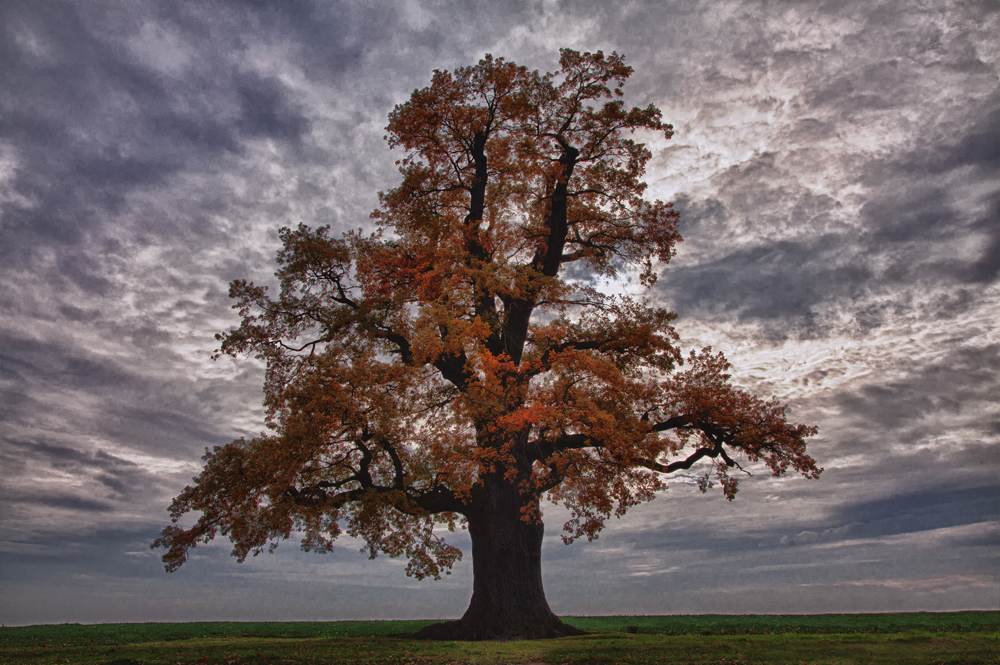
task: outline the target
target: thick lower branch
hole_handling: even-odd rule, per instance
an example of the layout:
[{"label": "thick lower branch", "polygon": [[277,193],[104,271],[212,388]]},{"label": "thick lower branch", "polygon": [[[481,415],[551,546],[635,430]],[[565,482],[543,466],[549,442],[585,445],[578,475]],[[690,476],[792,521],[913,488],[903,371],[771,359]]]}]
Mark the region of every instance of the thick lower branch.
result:
[{"label": "thick lower branch", "polygon": [[[697,462],[706,457],[712,458],[721,457],[728,467],[736,467],[742,469],[729,455],[724,447],[728,440],[726,433],[717,428],[702,424],[697,424],[694,415],[679,415],[651,426],[650,431],[659,432],[682,428],[696,428],[703,432],[714,443],[712,447],[699,448],[685,459],[666,464],[651,460],[638,459],[633,461],[636,465],[666,474],[689,469]],[[529,448],[535,460],[545,461],[558,451],[591,448],[603,448],[603,442],[586,434],[566,434],[554,440],[537,440],[530,443]]]},{"label": "thick lower branch", "polygon": [[636,460],[638,465],[660,473],[669,474],[677,471],[690,469],[696,462],[705,457],[714,458],[724,453],[722,449],[722,443],[718,441],[713,448],[699,448],[695,452],[685,459],[670,463],[665,465],[654,460]]}]

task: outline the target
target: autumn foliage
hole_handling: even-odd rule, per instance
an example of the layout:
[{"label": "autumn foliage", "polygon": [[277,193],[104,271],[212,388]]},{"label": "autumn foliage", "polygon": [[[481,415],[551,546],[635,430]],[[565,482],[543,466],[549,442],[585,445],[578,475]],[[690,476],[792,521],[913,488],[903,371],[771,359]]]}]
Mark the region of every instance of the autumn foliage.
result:
[{"label": "autumn foliage", "polygon": [[[548,609],[540,586],[526,595],[540,563],[542,497],[566,505],[570,514],[562,539],[595,538],[606,519],[654,497],[669,474],[699,466],[703,491],[717,483],[730,500],[736,495],[740,466],[762,461],[776,477],[791,469],[813,479],[821,473],[805,449],[814,428],[787,422],[783,405],[762,400],[731,385],[727,360],[708,349],[683,355],[672,325],[675,315],[641,297],[609,296],[593,287],[597,278],[633,278],[650,287],[676,251],[678,215],[668,203],[642,199],[648,150],[634,138],[637,131],[673,134],[656,107],[627,108],[621,87],[632,72],[620,56],[562,51],[560,71],[543,75],[489,56],[472,67],[435,72],[430,84],[389,114],[388,144],[402,151],[399,187],[381,194],[375,233],[334,236],[328,228],[282,228],[278,294],[243,280],[230,285],[242,325],[220,337],[222,354],[255,356],[266,360],[266,433],[207,451],[204,470],[171,504],[172,526],[158,539],[168,571],[183,565],[192,546],[226,535],[241,560],[298,533],[306,550],[329,551],[341,532],[363,540],[368,553],[408,557],[408,575],[440,577],[462,554],[441,538],[441,525],[471,529],[476,589],[461,628],[438,635],[466,637],[531,637],[566,633],[556,618],[541,634],[531,627]],[[201,513],[193,527],[176,525],[187,512]]]}]

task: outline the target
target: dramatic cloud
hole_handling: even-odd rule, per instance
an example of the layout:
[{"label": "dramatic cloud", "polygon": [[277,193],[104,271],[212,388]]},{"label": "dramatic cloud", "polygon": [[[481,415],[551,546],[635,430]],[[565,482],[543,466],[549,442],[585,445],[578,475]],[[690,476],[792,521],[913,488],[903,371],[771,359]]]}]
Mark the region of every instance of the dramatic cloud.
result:
[{"label": "dramatic cloud", "polygon": [[338,231],[367,227],[379,193],[398,178],[383,136],[387,113],[439,69],[473,64],[487,52],[545,71],[556,67],[559,47],[623,52],[636,72],[626,89],[629,103],[658,105],[677,131],[672,140],[642,135],[652,151],[648,196],[676,202],[685,239],[651,295],[680,313],[678,328],[688,346],[712,345],[728,354],[738,384],[789,403],[792,418],[821,427],[810,448],[825,471],[820,480],[770,479],[752,467],[735,502],[697,492],[694,474],[673,479],[671,489],[609,526],[597,542],[560,545],[561,508],[548,506],[544,570],[550,602],[559,613],[804,612],[997,608],[1000,525],[1000,336],[1000,52],[1000,10],[992,2],[799,2],[420,2],[12,2],[0,4],[0,464],[0,619],[7,624],[75,621],[456,616],[471,594],[470,555],[445,582],[414,582],[396,560],[369,562],[350,540],[328,557],[303,554],[291,544],[239,567],[222,541],[200,549],[183,571],[167,576],[148,545],[168,519],[164,507],[197,471],[203,449],[261,430],[261,365],[255,361],[211,360],[215,333],[234,326],[226,284],[237,277],[270,284],[279,227],[328,224]]}]

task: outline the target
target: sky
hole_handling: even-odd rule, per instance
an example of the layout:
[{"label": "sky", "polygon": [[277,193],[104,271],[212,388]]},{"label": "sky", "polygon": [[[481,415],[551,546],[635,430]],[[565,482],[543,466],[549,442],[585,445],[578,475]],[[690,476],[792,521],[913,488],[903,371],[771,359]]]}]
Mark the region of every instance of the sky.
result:
[{"label": "sky", "polygon": [[402,560],[368,560],[348,538],[330,555],[303,554],[294,542],[238,565],[224,539],[197,549],[185,567],[169,575],[148,545],[168,522],[167,505],[198,471],[204,450],[262,430],[262,368],[255,360],[211,360],[216,334],[236,325],[226,286],[238,277],[266,283],[273,272],[278,228],[299,223],[368,230],[378,192],[397,185],[396,158],[383,139],[388,113],[439,70],[474,64],[488,52],[544,72],[558,69],[558,48],[622,53],[636,72],[625,87],[629,104],[657,104],[676,131],[671,141],[651,136],[647,196],[676,202],[684,241],[649,297],[679,313],[678,328],[687,349],[711,345],[732,360],[734,381],[764,398],[786,401],[790,419],[820,427],[808,450],[825,469],[820,479],[747,477],[735,502],[697,492],[695,468],[652,501],[611,522],[596,542],[560,543],[560,508],[547,506],[543,572],[548,601],[557,614],[807,613],[1000,609],[1000,123],[1000,2],[854,0],[783,2],[704,0],[605,2],[410,0],[240,2],[4,0],[0,7],[0,620],[4,625],[199,620],[317,620],[459,617],[471,596],[471,553],[442,581],[408,579]]}]

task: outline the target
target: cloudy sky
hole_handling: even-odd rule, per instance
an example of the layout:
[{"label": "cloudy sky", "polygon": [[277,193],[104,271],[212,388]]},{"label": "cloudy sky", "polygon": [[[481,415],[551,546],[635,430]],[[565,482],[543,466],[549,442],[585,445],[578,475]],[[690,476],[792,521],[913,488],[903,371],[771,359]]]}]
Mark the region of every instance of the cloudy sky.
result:
[{"label": "cloudy sky", "polygon": [[302,223],[366,229],[379,192],[396,184],[395,156],[382,141],[387,113],[439,69],[473,64],[488,52],[543,71],[557,68],[558,47],[622,52],[636,71],[626,90],[630,103],[656,103],[676,129],[675,139],[651,141],[650,196],[677,202],[685,240],[652,296],[677,310],[686,345],[712,344],[731,358],[740,385],[790,403],[792,419],[821,427],[809,449],[826,470],[820,480],[748,478],[735,502],[697,493],[691,478],[677,477],[663,495],[610,525],[597,542],[562,546],[558,510],[549,508],[543,566],[549,602],[559,614],[775,613],[985,609],[1000,608],[1000,285],[1000,6],[993,0],[747,2],[726,0],[607,2],[498,1],[180,2],[4,0],[0,10],[0,622],[11,624],[127,621],[458,617],[471,596],[471,557],[441,582],[411,580],[398,560],[368,561],[349,540],[332,555],[303,554],[293,542],[240,566],[224,541],[205,547],[179,572],[168,575],[148,545],[166,523],[168,501],[197,473],[203,449],[261,429],[261,368],[252,361],[210,360],[215,334],[237,323],[225,293],[232,278],[269,279],[280,226]]}]

